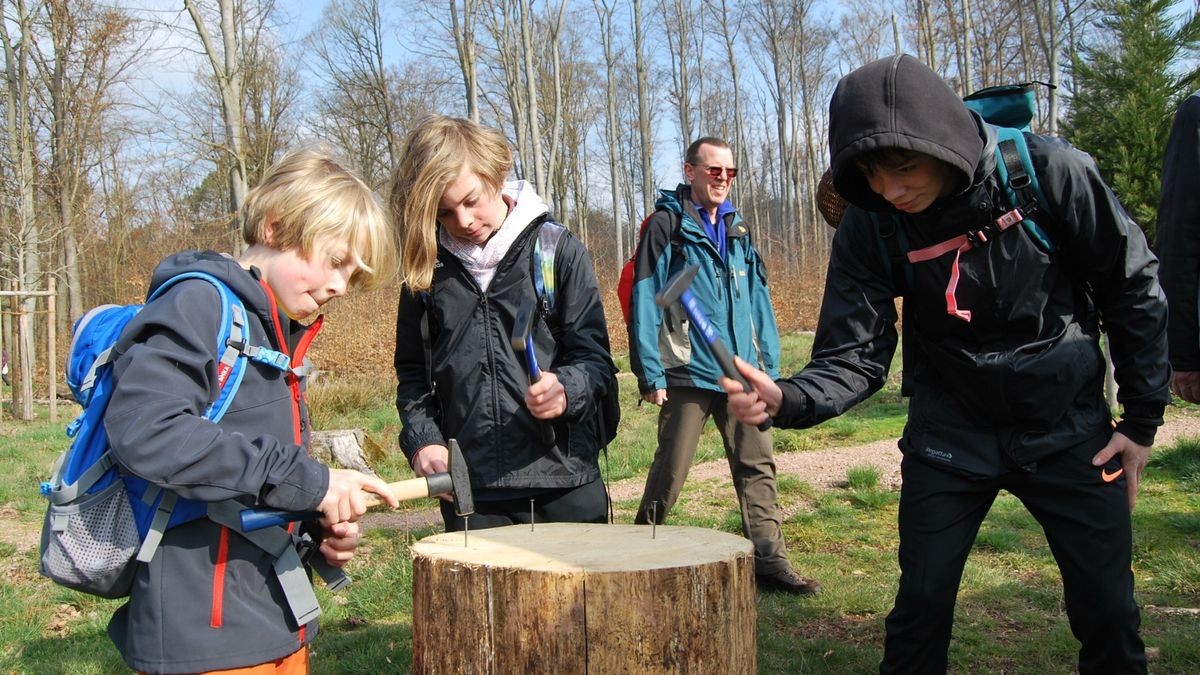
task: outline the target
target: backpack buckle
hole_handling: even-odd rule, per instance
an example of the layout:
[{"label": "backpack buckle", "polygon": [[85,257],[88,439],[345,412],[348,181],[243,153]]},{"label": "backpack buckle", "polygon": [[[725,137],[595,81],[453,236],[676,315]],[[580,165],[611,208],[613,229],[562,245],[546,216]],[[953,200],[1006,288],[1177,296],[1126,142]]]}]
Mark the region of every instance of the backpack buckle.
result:
[{"label": "backpack buckle", "polygon": [[967,242],[973,247],[980,247],[987,244],[989,241],[986,231],[987,228],[983,228],[979,230],[971,231],[966,232]]}]

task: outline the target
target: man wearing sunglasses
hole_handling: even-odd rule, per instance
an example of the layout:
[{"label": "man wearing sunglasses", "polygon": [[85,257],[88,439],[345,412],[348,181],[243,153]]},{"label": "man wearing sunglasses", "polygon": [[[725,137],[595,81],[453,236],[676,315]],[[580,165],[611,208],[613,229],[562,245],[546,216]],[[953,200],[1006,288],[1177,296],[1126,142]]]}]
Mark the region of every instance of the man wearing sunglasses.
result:
[{"label": "man wearing sunglasses", "polygon": [[730,352],[778,376],[779,340],[763,262],[751,242],[750,231],[728,197],[737,172],[729,144],[719,138],[705,137],[689,145],[682,171],[687,181],[672,190],[662,190],[654,213],[646,224],[635,257],[629,329],[631,364],[644,400],[661,407],[658,424],[658,444],[635,523],[663,522],[679,496],[707,419],[712,415],[721,434],[741,509],[743,532],[754,543],[756,579],[760,588],[810,596],[820,590],[819,584],[794,572],[787,558],[777,501],[775,470],[770,432],[739,422],[729,412],[726,395],[717,382],[722,373],[705,340],[680,313],[660,310],[653,299],[673,274],[692,264],[700,267],[690,289]]}]

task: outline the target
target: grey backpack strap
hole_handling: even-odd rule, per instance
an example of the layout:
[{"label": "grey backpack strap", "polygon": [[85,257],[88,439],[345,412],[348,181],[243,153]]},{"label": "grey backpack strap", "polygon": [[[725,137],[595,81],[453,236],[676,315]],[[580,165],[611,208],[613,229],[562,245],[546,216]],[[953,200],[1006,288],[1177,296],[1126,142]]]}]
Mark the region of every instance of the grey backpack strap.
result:
[{"label": "grey backpack strap", "polygon": [[173,491],[163,490],[154,484],[150,484],[141,499],[151,504],[160,491],[164,493],[137,554],[137,561],[145,563],[149,563],[161,542],[178,497]]},{"label": "grey backpack strap", "polygon": [[233,499],[209,504],[208,518],[234,531],[275,558],[274,569],[288,603],[291,612],[298,626],[303,626],[320,616],[321,610],[311,583],[293,541],[293,536],[281,528],[271,527],[247,533],[241,529],[239,513],[245,506]]}]

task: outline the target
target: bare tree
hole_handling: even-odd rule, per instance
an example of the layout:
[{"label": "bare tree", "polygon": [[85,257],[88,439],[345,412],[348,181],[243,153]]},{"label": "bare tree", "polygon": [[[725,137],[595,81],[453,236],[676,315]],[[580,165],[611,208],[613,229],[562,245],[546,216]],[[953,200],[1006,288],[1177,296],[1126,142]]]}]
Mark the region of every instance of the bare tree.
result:
[{"label": "bare tree", "polygon": [[234,0],[216,0],[220,43],[215,42],[209,24],[213,19],[209,10],[201,5],[202,0],[184,0],[184,4],[193,22],[198,37],[211,67],[220,98],[224,133],[224,151],[229,172],[229,211],[233,213],[239,210],[248,191],[249,178],[246,159],[243,98],[245,87],[245,74],[239,42],[244,16],[241,11],[242,7]]},{"label": "bare tree", "polygon": [[[570,41],[564,34],[563,29],[566,6],[566,0],[560,0],[558,8],[554,15],[549,17],[545,31],[548,39],[544,43],[549,50],[550,69],[548,75],[550,93],[552,108],[547,115],[551,118],[551,132],[545,162],[544,183],[539,186],[545,197],[558,205],[561,212],[566,214],[564,196],[559,194],[559,189],[567,187],[569,181],[560,173],[560,155],[564,132],[564,65],[562,55],[562,43]],[[535,152],[540,141],[538,127],[534,127]],[[582,82],[574,81],[572,89],[581,89]],[[569,67],[573,69],[576,64],[571,63]],[[577,103],[583,103],[582,98]]]},{"label": "bare tree", "polygon": [[297,105],[302,95],[297,65],[289,59],[273,33],[259,31],[251,34],[249,39],[243,42],[245,77],[243,94],[245,151],[249,185],[256,185],[282,150],[290,145],[295,137],[298,119]]},{"label": "bare tree", "polygon": [[448,4],[451,34],[455,44],[459,67],[462,74],[466,103],[466,116],[474,122],[479,122],[477,63],[477,47],[475,33],[475,0],[462,0],[461,9],[457,0],[449,0]]},{"label": "bare tree", "polygon": [[524,106],[526,111],[525,120],[528,126],[529,157],[532,163],[532,172],[534,185],[540,194],[546,194],[546,182],[541,149],[541,134],[536,82],[537,72],[535,65],[535,52],[532,39],[533,21],[531,14],[530,0],[517,0],[520,34],[521,51],[525,90]]},{"label": "bare tree", "polygon": [[756,197],[757,176],[749,160],[748,143],[739,60],[735,47],[741,31],[741,13],[733,10],[727,0],[705,0],[710,20],[719,27],[719,33],[724,51],[724,67],[729,69],[733,116],[731,141],[733,141],[735,163],[739,168],[739,183],[734,184],[734,194],[738,204],[748,210],[752,223],[758,224],[758,205]]},{"label": "bare tree", "polygon": [[52,52],[48,57],[39,54],[38,60],[50,97],[51,193],[56,204],[57,230],[62,272],[68,282],[62,286],[67,302],[59,318],[64,335],[70,322],[82,315],[84,307],[80,280],[77,212],[87,212],[86,201],[93,190],[88,177],[99,162],[102,150],[122,134],[113,119],[118,113],[114,90],[125,82],[131,67],[141,56],[140,45],[134,44],[136,23],[129,14],[121,10],[101,8],[89,0],[50,0],[46,5]]},{"label": "bare tree", "polygon": [[700,8],[694,4],[695,0],[661,0],[659,7],[664,29],[671,66],[671,97],[676,108],[682,146],[687,147],[697,134],[697,120],[693,120],[693,113],[701,108],[695,101],[703,101],[702,94],[693,99],[693,87],[700,85],[701,77],[694,86],[689,75],[694,71],[700,72],[696,65],[703,57],[696,44],[699,32],[697,18],[700,14]]},{"label": "bare tree", "polygon": [[895,13],[875,0],[850,0],[846,12],[839,18],[838,39],[834,44],[843,72],[856,68],[890,53],[898,53],[902,50],[893,35]]},{"label": "bare tree", "polygon": [[325,7],[321,26],[308,38],[314,57],[313,68],[322,82],[326,94],[315,107],[319,114],[318,130],[333,139],[357,161],[360,171],[373,183],[378,184],[399,161],[400,127],[393,100],[395,77],[387,68],[383,46],[384,29],[379,0],[336,0]]},{"label": "bare tree", "polygon": [[605,101],[606,120],[605,135],[610,181],[611,207],[616,245],[615,254],[616,264],[619,269],[626,257],[625,252],[625,222],[622,217],[620,194],[622,190],[621,176],[619,171],[618,130],[619,121],[616,96],[617,88],[617,58],[614,35],[614,16],[617,4],[614,0],[592,0],[596,14],[600,41],[603,48],[606,78]]},{"label": "bare tree", "polygon": [[[35,48],[33,25],[37,6],[31,7],[22,0],[12,0],[6,7],[4,21],[0,23],[0,41],[3,45],[7,86],[5,93],[7,148],[6,166],[6,211],[10,209],[15,226],[11,242],[12,257],[17,266],[13,274],[17,292],[37,290],[41,276],[41,224],[36,215],[36,190],[34,169],[35,145],[30,61]],[[15,345],[13,371],[19,371],[21,383],[22,419],[32,419],[31,365],[36,359],[32,321],[23,321],[19,327]],[[21,300],[22,311],[31,317],[36,309],[36,299],[30,295]],[[17,32],[13,34],[10,29],[10,17]]]},{"label": "bare tree", "polygon": [[648,79],[648,66],[645,53],[644,34],[644,24],[641,8],[641,0],[631,0],[633,7],[633,24],[638,113],[637,117],[640,147],[643,206],[642,213],[648,213],[653,209],[654,199],[654,181],[652,165],[653,147],[651,129],[652,125]]}]

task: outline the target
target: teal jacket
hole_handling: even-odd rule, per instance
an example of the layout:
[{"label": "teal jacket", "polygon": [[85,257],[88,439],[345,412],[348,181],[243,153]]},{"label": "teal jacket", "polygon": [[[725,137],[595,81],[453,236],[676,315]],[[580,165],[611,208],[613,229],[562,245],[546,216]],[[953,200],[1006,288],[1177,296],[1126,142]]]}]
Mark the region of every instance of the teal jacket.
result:
[{"label": "teal jacket", "polygon": [[690,289],[730,352],[777,378],[780,353],[780,343],[763,262],[752,244],[748,228],[736,210],[726,216],[727,256],[722,262],[714,243],[705,233],[697,211],[690,198],[690,187],[683,183],[674,190],[662,190],[635,255],[634,280],[631,297],[630,349],[631,365],[642,393],[675,387],[692,387],[722,391],[717,382],[722,373],[702,334],[691,326],[681,311],[667,312],[657,307],[653,298],[675,272],[696,263],[701,267]]}]

